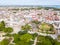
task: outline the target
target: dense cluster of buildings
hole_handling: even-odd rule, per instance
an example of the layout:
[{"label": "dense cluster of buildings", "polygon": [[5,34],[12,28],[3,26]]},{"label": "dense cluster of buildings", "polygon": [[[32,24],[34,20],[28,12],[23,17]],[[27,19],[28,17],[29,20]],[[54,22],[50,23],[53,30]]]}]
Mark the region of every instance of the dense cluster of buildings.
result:
[{"label": "dense cluster of buildings", "polygon": [[[58,30],[58,34],[60,31],[60,11],[56,11],[52,9],[47,10],[43,9],[37,10],[39,9],[28,9],[28,10],[25,8],[24,7],[20,8],[21,7],[17,8],[13,8],[5,7],[7,8],[3,7],[5,8],[0,8],[0,21],[4,20],[6,22],[6,26],[10,26],[13,27],[15,32],[18,32],[19,31],[21,26],[26,24],[27,23],[31,22],[33,20],[37,20],[41,22],[45,22],[48,23],[53,24],[56,30]],[[15,30],[19,29],[18,30],[18,31]]]}]

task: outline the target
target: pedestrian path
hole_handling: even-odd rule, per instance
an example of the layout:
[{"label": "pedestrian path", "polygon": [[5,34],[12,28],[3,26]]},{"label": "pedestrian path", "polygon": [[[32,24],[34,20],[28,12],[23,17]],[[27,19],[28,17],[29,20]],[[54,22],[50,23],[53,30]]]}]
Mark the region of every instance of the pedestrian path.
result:
[{"label": "pedestrian path", "polygon": [[37,40],[37,36],[34,41],[34,44],[32,45],[36,45]]}]

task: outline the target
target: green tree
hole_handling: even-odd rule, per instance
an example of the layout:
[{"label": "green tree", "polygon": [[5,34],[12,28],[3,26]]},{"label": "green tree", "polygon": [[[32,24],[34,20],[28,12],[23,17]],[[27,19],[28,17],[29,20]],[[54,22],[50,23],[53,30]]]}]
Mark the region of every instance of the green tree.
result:
[{"label": "green tree", "polygon": [[1,41],[3,42],[0,42],[0,45],[8,45],[10,41],[8,39],[4,39],[4,40]]},{"label": "green tree", "polygon": [[36,20],[34,21],[32,21],[32,23],[39,24],[40,22]]},{"label": "green tree", "polygon": [[31,28],[32,27],[28,24],[27,24],[23,26],[22,25],[21,30],[30,30]]},{"label": "green tree", "polygon": [[14,45],[32,45],[28,43],[23,41],[19,41],[21,42],[18,42]]},{"label": "green tree", "polygon": [[21,35],[28,33],[28,31],[24,30],[26,31],[19,31],[18,34]]},{"label": "green tree", "polygon": [[4,30],[4,32],[9,33],[13,32],[13,28],[9,27],[6,27]]},{"label": "green tree", "polygon": [[35,33],[33,35],[32,33],[33,39],[34,41],[35,39],[35,37],[39,36],[37,35],[39,34]]},{"label": "green tree", "polygon": [[51,23],[50,25],[50,31],[53,31],[54,29],[54,27]]},{"label": "green tree", "polygon": [[40,42],[37,42],[37,45],[52,45],[51,40],[50,42],[49,38],[47,38],[44,36],[38,36],[38,41]]},{"label": "green tree", "polygon": [[13,35],[14,39],[15,44],[16,43],[20,41],[20,35],[19,34],[15,34]]},{"label": "green tree", "polygon": [[60,45],[60,42],[56,41],[55,41],[54,45]]},{"label": "green tree", "polygon": [[21,36],[20,39],[25,42],[28,42],[34,37],[30,34],[25,34]]},{"label": "green tree", "polygon": [[3,21],[1,22],[0,23],[0,31],[3,31],[5,27],[5,22]]},{"label": "green tree", "polygon": [[5,22],[3,21],[1,21],[1,23],[5,28]]},{"label": "green tree", "polygon": [[46,36],[45,38],[50,40],[53,45],[54,45],[55,41],[54,39],[49,36]]}]

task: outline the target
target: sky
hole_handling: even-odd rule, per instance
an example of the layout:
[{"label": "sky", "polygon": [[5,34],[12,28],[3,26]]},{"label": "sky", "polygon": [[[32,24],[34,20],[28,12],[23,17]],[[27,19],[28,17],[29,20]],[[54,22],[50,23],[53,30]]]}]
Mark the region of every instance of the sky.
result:
[{"label": "sky", "polygon": [[60,0],[0,0],[0,5],[60,5]]}]

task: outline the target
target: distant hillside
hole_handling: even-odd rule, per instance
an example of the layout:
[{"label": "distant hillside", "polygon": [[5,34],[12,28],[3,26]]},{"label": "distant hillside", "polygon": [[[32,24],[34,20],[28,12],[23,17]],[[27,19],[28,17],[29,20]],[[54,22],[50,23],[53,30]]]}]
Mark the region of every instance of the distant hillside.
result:
[{"label": "distant hillside", "polygon": [[0,6],[1,7],[5,7],[3,8],[8,7],[13,7],[18,8],[22,8],[26,7],[26,10],[31,9],[35,9],[35,8],[39,9],[43,9],[41,8],[48,10],[48,9],[52,9],[60,11],[60,5],[6,5],[8,6],[4,5],[6,6]]},{"label": "distant hillside", "polygon": [[49,9],[53,9],[57,11],[60,11],[60,8],[53,7],[49,7],[48,5],[48,7],[38,6],[37,10],[38,9],[43,9],[41,8],[48,10]]},{"label": "distant hillside", "polygon": [[46,10],[51,9],[52,9],[60,11],[60,8],[48,7],[44,7],[44,9],[48,9]]}]

